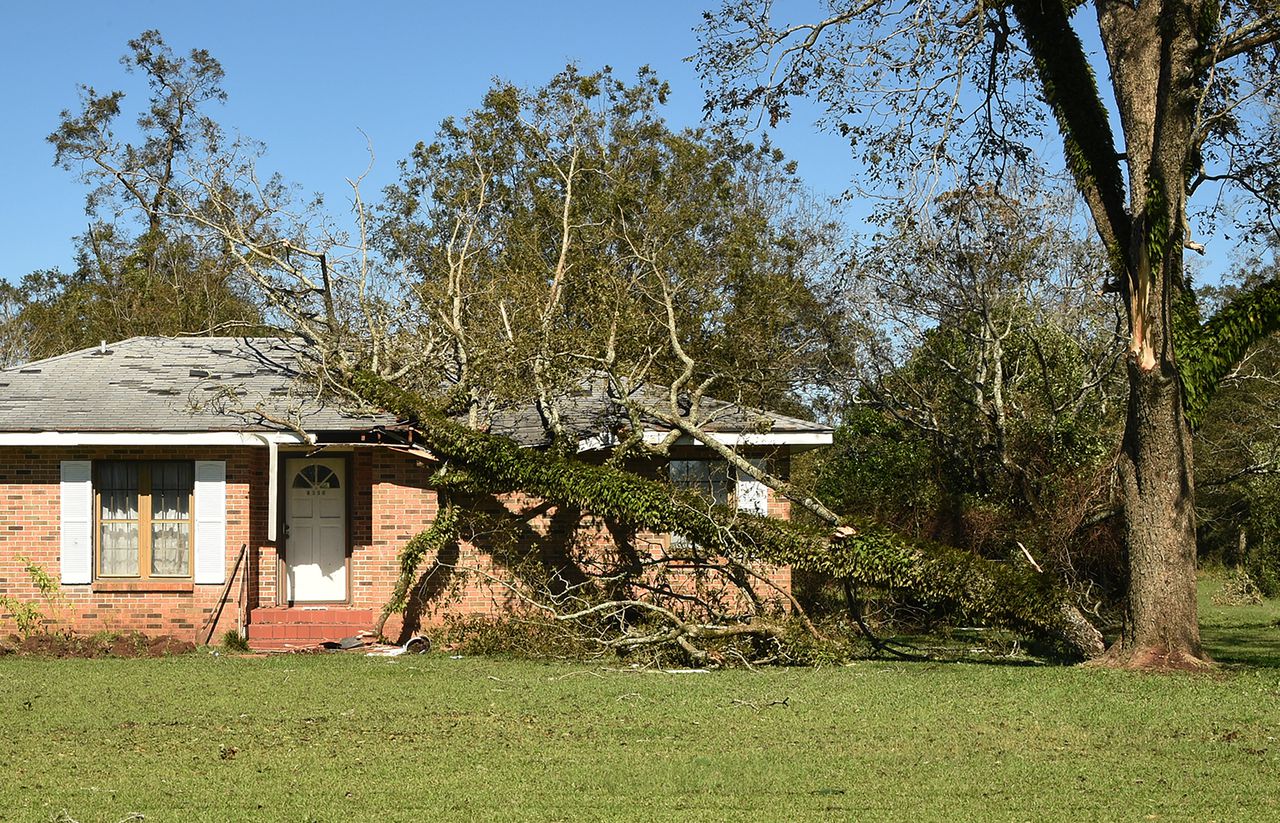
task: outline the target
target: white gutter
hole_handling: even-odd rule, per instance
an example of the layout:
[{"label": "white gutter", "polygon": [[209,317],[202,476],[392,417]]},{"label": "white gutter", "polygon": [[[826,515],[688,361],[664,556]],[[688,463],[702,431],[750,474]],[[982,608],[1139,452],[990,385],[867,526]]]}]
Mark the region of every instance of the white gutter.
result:
[{"label": "white gutter", "polygon": [[[789,446],[812,447],[830,445],[833,441],[833,432],[715,432],[710,434],[717,441],[729,447],[772,446]],[[657,444],[663,442],[670,433],[665,431],[645,430],[644,441],[649,444]],[[697,439],[687,435],[682,435],[674,442],[678,445],[697,445]]]},{"label": "white gutter", "polygon": [[269,434],[255,434],[254,436],[265,444],[268,450],[268,503],[267,540],[273,542],[277,540],[278,502],[279,495],[278,484],[278,469],[279,441],[275,435]]},{"label": "white gutter", "polygon": [[81,432],[50,431],[46,432],[0,432],[0,446],[20,446],[67,447],[90,446],[259,446],[275,444],[306,444],[313,441],[295,433],[275,432],[267,433],[231,432]]}]

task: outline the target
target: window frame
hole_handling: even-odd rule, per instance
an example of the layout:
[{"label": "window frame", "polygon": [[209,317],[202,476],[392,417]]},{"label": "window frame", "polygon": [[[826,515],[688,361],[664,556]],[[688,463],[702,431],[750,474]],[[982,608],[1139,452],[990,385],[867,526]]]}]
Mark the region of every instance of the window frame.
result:
[{"label": "window frame", "polygon": [[[736,510],[738,506],[737,499],[737,472],[730,463],[722,458],[709,456],[707,457],[691,457],[669,458],[667,462],[667,482],[677,489],[695,494],[711,505],[722,505]],[[674,476],[677,463],[690,464],[699,464],[704,466],[706,485],[678,481]],[[696,544],[689,538],[677,532],[668,533],[669,549],[686,551],[696,548]],[[724,502],[715,499],[717,474],[726,486]]]},{"label": "window frame", "polygon": [[[737,509],[737,474],[734,468],[728,461],[718,457],[696,457],[692,458],[669,458],[667,468],[668,482],[677,488],[696,494],[711,504]],[[679,481],[672,475],[677,463],[698,464],[705,466],[706,485]],[[718,500],[715,495],[718,478],[724,483],[724,501]]]},{"label": "window frame", "polygon": [[[194,579],[195,552],[195,461],[171,459],[167,460],[94,460],[92,475],[94,509],[93,514],[93,571],[95,580],[114,581],[190,581]],[[113,575],[102,572],[102,492],[105,467],[113,464],[129,464],[137,466],[138,486],[137,492],[138,528],[138,573],[134,575]],[[159,464],[184,464],[190,469],[191,487],[187,494],[186,519],[161,519],[159,523],[187,523],[187,573],[183,575],[151,574],[153,542],[152,468]],[[136,522],[109,518],[106,522]]]}]

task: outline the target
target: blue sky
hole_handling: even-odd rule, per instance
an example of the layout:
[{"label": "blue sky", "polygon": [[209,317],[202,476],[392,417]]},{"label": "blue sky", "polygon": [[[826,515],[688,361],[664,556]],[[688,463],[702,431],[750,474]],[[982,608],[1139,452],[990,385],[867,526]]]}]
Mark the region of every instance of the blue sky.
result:
[{"label": "blue sky", "polygon": [[[0,88],[5,109],[0,124],[0,277],[15,280],[34,269],[72,266],[72,236],[85,230],[84,189],[71,173],[55,168],[45,136],[55,127],[60,110],[77,106],[77,84],[132,91],[135,104],[146,92],[118,63],[128,40],[148,28],[159,29],[176,52],[205,47],[224,64],[229,102],[214,114],[224,126],[265,142],[270,150],[262,169],[279,172],[305,190],[324,192],[335,209],[349,196],[344,178],[361,173],[367,161],[364,131],[371,137],[378,161],[364,188],[366,199],[395,177],[395,164],[420,140],[430,140],[440,120],[475,107],[495,76],[526,86],[540,85],[571,60],[590,71],[608,63],[624,78],[646,63],[673,85],[667,116],[675,126],[694,125],[701,119],[702,91],[690,56],[698,47],[693,29],[716,0],[651,0],[641,3],[598,0],[378,1],[219,0],[207,3],[70,0],[58,3],[10,3],[0,35]],[[773,141],[799,162],[801,174],[817,194],[835,196],[846,190],[857,169],[843,140],[813,129],[814,112],[797,103],[793,120],[772,133]],[[1196,263],[1211,281],[1226,268],[1232,243],[1218,238]],[[855,204],[847,215],[865,212]]]},{"label": "blue sky", "polygon": [[[357,175],[368,161],[362,129],[373,141],[378,163],[365,186],[366,196],[394,178],[395,164],[418,140],[429,139],[442,118],[474,108],[496,75],[523,85],[540,85],[571,60],[590,70],[608,64],[629,78],[640,65],[652,65],[674,88],[667,116],[676,125],[694,125],[701,117],[702,94],[693,65],[684,59],[698,48],[693,29],[710,0],[652,0],[642,3],[570,0],[467,2],[244,2],[240,0],[197,3],[169,1],[28,3],[9,5],[0,42],[0,70],[5,112],[0,128],[0,234],[0,275],[12,281],[37,268],[71,267],[71,237],[84,230],[83,188],[70,173],[54,167],[46,135],[55,127],[59,110],[77,106],[77,85],[85,82],[99,89],[137,89],[137,78],[126,74],[118,63],[128,40],[148,28],[159,29],[175,52],[205,47],[224,64],[229,102],[214,114],[221,123],[269,145],[265,167],[333,200],[347,197],[344,177]],[[847,186],[853,167],[846,145],[838,138],[817,133],[805,119],[799,118],[773,135],[777,143],[800,162],[802,173],[818,193],[836,195]]]}]

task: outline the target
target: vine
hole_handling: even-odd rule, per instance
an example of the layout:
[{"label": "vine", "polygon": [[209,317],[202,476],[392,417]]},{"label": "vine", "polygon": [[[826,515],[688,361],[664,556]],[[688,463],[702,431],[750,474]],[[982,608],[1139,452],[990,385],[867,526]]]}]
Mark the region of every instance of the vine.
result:
[{"label": "vine", "polygon": [[1184,402],[1188,418],[1194,427],[1198,424],[1222,381],[1241,360],[1251,346],[1264,337],[1280,329],[1280,281],[1270,281],[1238,295],[1207,321],[1201,325],[1193,294],[1185,290],[1174,306],[1174,342],[1178,357]]},{"label": "vine", "polygon": [[403,613],[407,606],[410,590],[419,567],[426,556],[436,554],[457,537],[458,507],[450,501],[440,509],[432,525],[412,537],[401,550],[398,557],[400,570],[396,585],[390,598],[384,606],[374,629],[374,634],[381,635],[390,614]]},{"label": "vine", "polygon": [[661,533],[681,533],[709,553],[738,557],[830,575],[854,584],[908,592],[925,603],[954,608],[969,616],[1039,637],[1073,654],[1087,655],[1097,650],[1079,638],[1067,614],[1070,597],[1050,576],[1034,573],[1029,568],[986,560],[958,549],[926,541],[913,541],[874,523],[853,523],[834,540],[825,531],[708,504],[697,496],[610,466],[587,464],[565,456],[523,448],[508,439],[475,431],[443,417],[421,398],[370,372],[355,374],[351,386],[366,402],[401,416],[414,426],[416,440],[442,460],[464,467],[471,477],[486,480],[498,488],[516,488],[550,501],[581,507],[600,517]]},{"label": "vine", "polygon": [[1120,245],[1128,236],[1129,217],[1124,205],[1125,187],[1108,115],[1082,43],[1071,27],[1066,6],[1059,0],[1020,0],[1011,4],[1040,77],[1045,100],[1053,113],[1063,139],[1066,161],[1080,189],[1088,197],[1090,192],[1095,193],[1109,226],[1103,227],[1112,237],[1104,236],[1115,275],[1122,275],[1130,267]]}]

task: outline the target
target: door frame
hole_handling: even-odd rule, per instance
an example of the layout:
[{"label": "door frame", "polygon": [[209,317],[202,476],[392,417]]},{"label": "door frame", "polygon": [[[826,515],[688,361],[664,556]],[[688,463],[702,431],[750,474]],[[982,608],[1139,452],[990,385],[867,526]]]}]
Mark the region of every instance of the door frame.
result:
[{"label": "door frame", "polygon": [[[351,451],[333,452],[327,449],[302,452],[280,449],[277,458],[277,499],[282,502],[277,511],[276,570],[275,605],[293,607],[344,605],[349,607],[352,602],[352,528],[354,461]],[[287,541],[284,536],[287,519],[289,479],[287,469],[289,459],[339,459],[343,460],[344,486],[343,500],[345,508],[344,527],[344,553],[346,592],[344,599],[328,601],[303,601],[299,603],[288,599]]]}]

